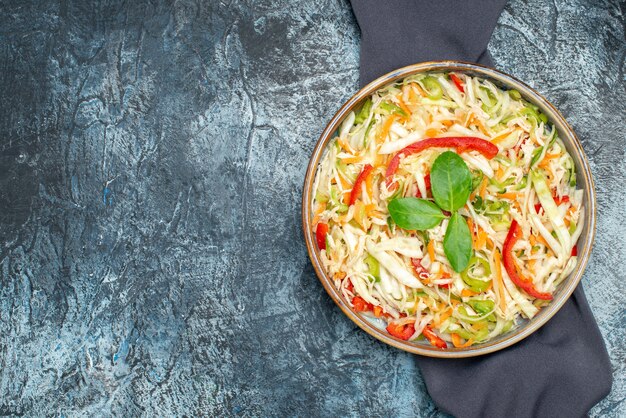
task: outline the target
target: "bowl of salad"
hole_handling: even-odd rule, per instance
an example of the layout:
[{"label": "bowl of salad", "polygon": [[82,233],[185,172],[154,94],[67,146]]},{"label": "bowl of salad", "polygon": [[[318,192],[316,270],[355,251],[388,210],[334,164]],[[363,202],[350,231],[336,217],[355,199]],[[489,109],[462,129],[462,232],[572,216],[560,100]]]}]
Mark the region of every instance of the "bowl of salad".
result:
[{"label": "bowl of salad", "polygon": [[578,138],[560,113],[546,99],[524,83],[500,71],[469,63],[445,61],[416,64],[396,70],[370,83],[348,100],[329,122],[316,145],[305,178],[302,203],[303,230],[310,259],[324,288],[345,314],[370,335],[390,345],[419,355],[454,358],[476,356],[496,351],[521,341],[548,321],[566,301],[579,282],[589,258],[595,234],[595,192],[589,165]]}]

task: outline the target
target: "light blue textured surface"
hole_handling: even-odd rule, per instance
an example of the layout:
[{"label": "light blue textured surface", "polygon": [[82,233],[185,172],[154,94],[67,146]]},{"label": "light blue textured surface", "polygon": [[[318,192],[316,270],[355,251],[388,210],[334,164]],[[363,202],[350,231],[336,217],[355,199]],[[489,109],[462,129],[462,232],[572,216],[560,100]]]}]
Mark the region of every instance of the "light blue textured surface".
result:
[{"label": "light blue textured surface", "polygon": [[[357,88],[359,32],[346,0],[293,1],[153,2],[3,2],[0,29],[0,244],[0,415],[55,416],[103,415],[384,416],[441,416],[429,398],[412,355],[385,346],[356,328],[329,299],[315,276],[304,247],[300,223],[300,195],[308,157],[327,120]],[[625,7],[623,2],[557,1],[553,3],[515,0],[506,7],[489,47],[498,67],[538,89],[560,109],[582,139],[596,179],[599,207],[597,244],[582,282],[607,344],[614,369],[614,391],[590,412],[592,417],[626,416],[626,283],[624,273],[626,222],[626,150]]]}]

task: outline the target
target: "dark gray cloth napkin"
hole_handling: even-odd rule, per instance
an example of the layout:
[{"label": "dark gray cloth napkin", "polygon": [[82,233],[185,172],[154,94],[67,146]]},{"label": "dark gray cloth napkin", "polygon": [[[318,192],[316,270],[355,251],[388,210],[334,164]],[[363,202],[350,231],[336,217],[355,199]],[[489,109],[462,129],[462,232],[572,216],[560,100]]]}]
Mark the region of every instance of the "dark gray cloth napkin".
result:
[{"label": "dark gray cloth napkin", "polygon": [[[609,393],[612,383],[611,366],[603,340],[580,284],[562,309],[542,328],[518,344],[490,355],[467,359],[438,359],[416,356],[430,395],[441,410],[459,417],[575,417],[584,416],[590,408]],[[394,69],[418,62],[447,59],[493,64],[486,48],[506,0],[479,1],[425,0],[350,0],[361,31],[361,47],[360,70],[361,86]]]}]

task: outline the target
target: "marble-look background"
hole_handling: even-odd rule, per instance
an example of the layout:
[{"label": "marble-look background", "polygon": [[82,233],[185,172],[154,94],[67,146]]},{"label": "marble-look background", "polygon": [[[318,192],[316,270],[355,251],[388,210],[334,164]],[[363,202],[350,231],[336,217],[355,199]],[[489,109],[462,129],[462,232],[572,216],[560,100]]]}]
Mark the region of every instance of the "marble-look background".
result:
[{"label": "marble-look background", "polygon": [[[428,396],[412,355],[385,346],[355,327],[331,302],[316,278],[305,251],[300,224],[300,196],[307,159],[327,119],[358,87],[359,30],[346,0],[267,1],[12,1],[0,0],[0,415],[55,416],[103,415],[382,416],[442,416]],[[591,411],[592,418],[626,416],[626,283],[624,275],[626,220],[626,149],[625,2],[616,1],[557,0],[553,2],[512,0],[502,15],[489,48],[498,66],[535,87],[558,106],[577,131],[590,158],[598,192],[598,233],[595,250],[583,282],[612,359],[615,383],[611,394]]]}]

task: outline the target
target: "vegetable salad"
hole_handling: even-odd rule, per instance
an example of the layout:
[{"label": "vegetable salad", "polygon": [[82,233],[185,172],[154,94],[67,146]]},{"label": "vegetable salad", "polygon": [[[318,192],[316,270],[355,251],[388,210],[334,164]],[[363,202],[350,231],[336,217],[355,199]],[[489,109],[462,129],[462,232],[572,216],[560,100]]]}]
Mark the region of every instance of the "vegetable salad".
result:
[{"label": "vegetable salad", "polygon": [[384,320],[388,333],[401,340],[428,340],[435,348],[466,347],[489,340],[514,328],[524,318],[531,318],[550,301],[557,287],[573,270],[577,262],[576,243],[583,229],[583,191],[576,189],[575,165],[552,123],[516,90],[503,90],[487,80],[458,73],[430,73],[410,76],[375,92],[359,108],[346,117],[319,164],[315,179],[312,224],[325,270],[353,310]]}]

